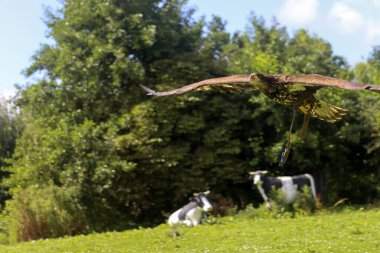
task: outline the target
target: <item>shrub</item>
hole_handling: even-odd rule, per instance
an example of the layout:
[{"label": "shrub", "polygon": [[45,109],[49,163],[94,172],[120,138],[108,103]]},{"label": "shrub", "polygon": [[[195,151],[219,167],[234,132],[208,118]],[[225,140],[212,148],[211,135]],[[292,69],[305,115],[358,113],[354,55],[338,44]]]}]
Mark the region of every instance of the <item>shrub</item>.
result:
[{"label": "shrub", "polygon": [[237,209],[237,207],[232,198],[222,196],[221,194],[215,194],[213,198],[212,204],[213,206],[212,210],[212,214],[215,216],[231,216],[236,213]]},{"label": "shrub", "polygon": [[77,201],[75,188],[63,188],[52,185],[44,188],[32,187],[16,192],[12,200],[8,201],[6,209],[7,214],[6,223],[7,231],[10,243],[21,241],[33,240],[43,238],[48,238],[59,237],[67,235],[74,235],[86,232],[87,228],[85,216],[81,206]]},{"label": "shrub", "polygon": [[260,205],[258,208],[254,208],[252,205],[248,205],[244,210],[238,212],[234,217],[241,218],[254,218],[258,217],[265,218],[270,217],[275,218],[300,216],[309,215],[313,214],[317,208],[314,200],[312,196],[310,187],[304,186],[298,194],[296,201],[292,204],[285,203],[285,193],[281,189],[277,189],[273,188],[269,195],[271,206],[269,211],[265,203]]},{"label": "shrub", "polygon": [[271,211],[277,216],[288,216],[293,217],[296,215],[310,215],[314,213],[316,209],[316,205],[312,195],[310,187],[305,185],[298,193],[297,197],[294,203],[290,204],[285,202],[285,193],[280,189],[273,189],[269,195],[271,202],[271,207],[272,205]]},{"label": "shrub", "polygon": [[310,187],[305,185],[301,190],[299,193],[295,203],[293,204],[294,208],[297,213],[302,213],[308,215],[309,215],[313,214],[316,210],[319,204],[317,199],[317,202],[313,199]]}]

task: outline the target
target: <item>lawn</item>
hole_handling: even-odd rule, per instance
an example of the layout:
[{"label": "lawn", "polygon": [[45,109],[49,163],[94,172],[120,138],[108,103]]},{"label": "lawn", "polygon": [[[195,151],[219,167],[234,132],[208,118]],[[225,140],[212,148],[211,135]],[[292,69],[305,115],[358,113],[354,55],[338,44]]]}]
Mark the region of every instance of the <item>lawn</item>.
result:
[{"label": "lawn", "polygon": [[171,230],[166,224],[153,228],[132,230],[123,232],[113,232],[73,237],[35,241],[12,245],[0,246],[0,252],[4,253],[29,252],[39,253],[110,252],[209,252],[333,252],[380,252],[380,209],[360,210],[346,210],[338,212],[321,212],[312,216],[292,218],[266,218],[262,217],[244,218],[224,217],[211,224],[191,228],[183,227],[176,228],[180,235],[175,238]]}]

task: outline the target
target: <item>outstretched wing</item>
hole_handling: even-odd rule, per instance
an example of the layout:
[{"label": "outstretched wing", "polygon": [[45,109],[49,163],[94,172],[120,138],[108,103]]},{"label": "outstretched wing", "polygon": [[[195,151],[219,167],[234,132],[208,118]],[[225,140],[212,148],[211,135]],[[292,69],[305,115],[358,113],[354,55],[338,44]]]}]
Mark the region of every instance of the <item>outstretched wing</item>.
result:
[{"label": "outstretched wing", "polygon": [[160,92],[155,91],[143,85],[139,85],[147,92],[148,95],[159,96],[166,96],[185,93],[186,92],[199,89],[213,89],[219,91],[238,91],[244,89],[249,89],[253,90],[257,88],[250,84],[250,75],[246,74],[239,74],[241,75],[236,75],[225,77],[216,78],[208,79],[198,82],[184,86],[180,88],[168,91]]},{"label": "outstretched wing", "polygon": [[278,83],[286,85],[300,85],[310,86],[308,85],[323,87],[333,87],[350,90],[368,90],[380,93],[380,85],[366,84],[353,83],[345,80],[324,76],[316,74],[308,74],[310,75],[290,76],[278,76]]}]

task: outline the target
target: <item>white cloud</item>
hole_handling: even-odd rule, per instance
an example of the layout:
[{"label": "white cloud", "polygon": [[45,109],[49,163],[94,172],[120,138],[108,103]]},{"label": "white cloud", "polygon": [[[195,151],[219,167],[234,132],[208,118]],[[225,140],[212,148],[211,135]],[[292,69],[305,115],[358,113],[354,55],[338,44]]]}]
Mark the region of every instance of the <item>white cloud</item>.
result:
[{"label": "white cloud", "polygon": [[372,2],[374,6],[379,8],[380,6],[380,0],[372,0]]},{"label": "white cloud", "polygon": [[367,42],[371,45],[375,44],[379,44],[380,40],[380,23],[378,23],[372,22],[368,23],[366,31],[367,38]]},{"label": "white cloud", "polygon": [[363,17],[359,12],[342,2],[334,2],[333,6],[328,15],[329,21],[335,27],[341,31],[345,33],[351,33],[358,30],[359,29],[363,28],[365,24]]},{"label": "white cloud", "polygon": [[317,17],[319,4],[318,0],[305,0],[301,1],[297,0],[285,0],[283,4],[278,12],[277,16],[280,22],[287,24],[304,25],[311,22]]},{"label": "white cloud", "polygon": [[380,8],[380,0],[372,0],[368,1],[369,5],[363,6],[363,3],[356,0],[339,0],[333,4],[328,14],[328,18],[329,24],[339,32],[344,33],[351,36],[358,36],[364,39],[367,45],[374,45],[380,43],[380,20],[378,16],[373,14]]}]

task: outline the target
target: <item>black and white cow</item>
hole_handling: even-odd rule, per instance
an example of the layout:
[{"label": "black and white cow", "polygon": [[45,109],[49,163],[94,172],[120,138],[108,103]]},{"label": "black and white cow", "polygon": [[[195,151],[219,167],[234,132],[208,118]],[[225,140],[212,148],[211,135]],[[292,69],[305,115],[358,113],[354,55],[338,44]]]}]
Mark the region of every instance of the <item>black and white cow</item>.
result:
[{"label": "black and white cow", "polygon": [[202,220],[205,216],[205,212],[211,211],[212,207],[206,196],[211,192],[207,191],[206,192],[194,193],[194,196],[190,198],[190,202],[169,216],[168,223],[171,226],[175,224],[182,223],[188,226],[196,226],[200,224]]},{"label": "black and white cow", "polygon": [[255,185],[256,185],[268,208],[272,208],[268,196],[269,192],[271,191],[273,186],[277,189],[282,189],[285,194],[285,203],[290,204],[294,203],[298,195],[298,191],[303,189],[302,188],[306,185],[310,187],[314,201],[316,200],[316,190],[314,181],[313,177],[309,174],[305,174],[293,176],[289,176],[271,177],[265,175],[268,171],[257,171],[253,172],[249,172],[251,180],[252,178]]}]

